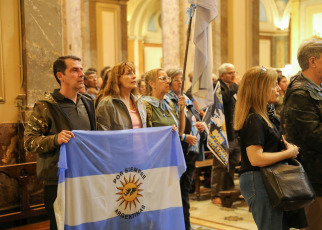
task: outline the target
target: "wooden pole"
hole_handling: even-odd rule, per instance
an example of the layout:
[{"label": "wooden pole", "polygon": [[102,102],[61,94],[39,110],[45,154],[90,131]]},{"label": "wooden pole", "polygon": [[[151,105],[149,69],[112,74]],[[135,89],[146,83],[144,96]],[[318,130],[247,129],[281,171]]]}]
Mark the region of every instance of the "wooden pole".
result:
[{"label": "wooden pole", "polygon": [[190,17],[187,33],[187,37],[185,53],[184,63],[183,70],[183,79],[181,88],[180,95],[183,95],[184,84],[185,82],[185,77],[187,61],[188,53],[190,38],[192,23],[193,14],[191,14]]}]

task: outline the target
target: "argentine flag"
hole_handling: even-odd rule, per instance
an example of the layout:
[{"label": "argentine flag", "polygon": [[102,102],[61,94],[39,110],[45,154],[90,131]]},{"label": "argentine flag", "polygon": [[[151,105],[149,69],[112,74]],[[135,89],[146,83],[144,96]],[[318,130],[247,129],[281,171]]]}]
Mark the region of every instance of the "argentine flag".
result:
[{"label": "argentine flag", "polygon": [[56,218],[58,229],[77,229],[140,230],[152,230],[185,229],[180,190],[179,180],[186,167],[181,145],[177,132],[172,132],[172,126],[155,128],[135,129],[116,131],[73,131],[75,138],[71,139],[69,143],[61,145],[59,163],[59,180],[57,198],[54,204]]}]

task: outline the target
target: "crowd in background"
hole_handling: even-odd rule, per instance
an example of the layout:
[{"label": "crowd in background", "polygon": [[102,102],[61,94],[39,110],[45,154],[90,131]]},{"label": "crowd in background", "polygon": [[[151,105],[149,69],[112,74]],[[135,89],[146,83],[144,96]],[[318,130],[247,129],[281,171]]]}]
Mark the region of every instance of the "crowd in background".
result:
[{"label": "crowd in background", "polygon": [[[221,163],[214,160],[211,176],[212,200],[213,204],[221,204],[219,191],[234,188],[234,178],[235,167],[240,164],[240,179],[241,193],[248,204],[259,229],[287,229],[291,226],[284,211],[273,208],[269,200],[259,172],[259,168],[290,158],[297,158],[300,146],[303,153],[303,164],[316,191],[318,197],[313,211],[307,210],[309,226],[318,226],[322,211],[322,182],[316,175],[322,176],[322,171],[316,168],[322,158],[321,92],[322,74],[322,40],[312,39],[299,48],[299,61],[302,71],[293,80],[290,85],[287,78],[273,68],[255,67],[250,69],[240,78],[233,65],[225,62],[219,69],[218,80],[214,75],[214,86],[218,83],[221,87],[229,146],[229,172]],[[192,183],[196,160],[203,160],[207,136],[205,123],[201,122],[204,112],[197,107],[191,94],[191,88],[187,89],[187,94],[181,92],[184,77],[181,69],[173,69],[165,70],[158,68],[147,71],[138,80],[134,64],[130,62],[122,62],[112,67],[102,69],[99,77],[96,69],[91,68],[83,72],[80,59],[74,56],[65,56],[57,59],[54,65],[54,75],[61,87],[37,102],[25,132],[25,147],[28,151],[38,153],[38,175],[45,180],[45,205],[51,221],[51,229],[55,229],[55,218],[52,206],[57,194],[57,165],[59,153],[59,146],[74,137],[71,129],[92,130],[120,130],[151,127],[172,126],[173,132],[178,132],[187,166],[187,170],[180,179],[180,186],[186,229],[191,229],[189,217],[189,193]],[[281,142],[282,129],[286,134],[289,142]],[[300,137],[302,131],[312,139],[304,141],[305,137]],[[308,104],[297,106],[298,100],[303,100]],[[303,216],[301,211],[299,220],[304,228]],[[318,217],[312,217],[313,213],[318,213]],[[301,125],[301,130],[296,129],[297,125]],[[314,168],[310,165],[315,159]],[[192,74],[188,74],[191,82]]]}]

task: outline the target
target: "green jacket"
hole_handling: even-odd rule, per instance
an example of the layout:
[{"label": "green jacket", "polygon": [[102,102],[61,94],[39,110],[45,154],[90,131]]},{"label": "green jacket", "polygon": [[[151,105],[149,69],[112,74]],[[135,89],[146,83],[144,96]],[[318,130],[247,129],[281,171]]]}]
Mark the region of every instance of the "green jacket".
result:
[{"label": "green jacket", "polygon": [[[57,140],[58,134],[63,130],[72,130],[73,128],[67,116],[61,109],[55,100],[52,94],[46,93],[43,98],[37,101],[34,106],[33,111],[25,128],[24,137],[24,146],[27,152],[37,153],[37,177],[44,179],[44,185],[58,185],[58,167],[57,165],[59,158],[60,145],[58,145]],[[96,123],[94,105],[93,100],[88,96],[82,94],[81,98],[89,115],[92,130],[96,130]]]},{"label": "green jacket", "polygon": [[294,79],[289,86],[284,97],[284,101],[283,118],[285,119],[286,129],[286,135],[288,142],[293,143],[299,146],[302,154],[300,159],[318,196],[322,196],[322,89],[311,82],[301,74],[294,77]]}]

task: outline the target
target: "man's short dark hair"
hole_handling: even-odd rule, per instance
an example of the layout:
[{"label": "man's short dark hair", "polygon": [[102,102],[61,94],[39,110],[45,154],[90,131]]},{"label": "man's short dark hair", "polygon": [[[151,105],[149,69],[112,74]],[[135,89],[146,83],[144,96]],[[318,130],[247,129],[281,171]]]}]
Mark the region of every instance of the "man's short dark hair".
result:
[{"label": "man's short dark hair", "polygon": [[97,72],[91,70],[87,70],[84,74],[84,80],[87,80],[89,76],[89,75],[94,74],[95,74],[96,76]]},{"label": "man's short dark hair", "polygon": [[81,58],[72,55],[68,55],[66,56],[62,56],[60,57],[54,62],[53,67],[53,72],[56,79],[60,86],[60,81],[57,76],[57,72],[61,72],[61,73],[65,74],[65,69],[66,71],[67,66],[65,62],[66,59],[70,59],[78,61],[81,61]]}]

